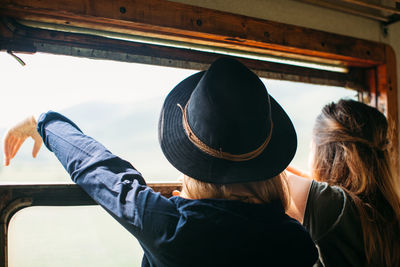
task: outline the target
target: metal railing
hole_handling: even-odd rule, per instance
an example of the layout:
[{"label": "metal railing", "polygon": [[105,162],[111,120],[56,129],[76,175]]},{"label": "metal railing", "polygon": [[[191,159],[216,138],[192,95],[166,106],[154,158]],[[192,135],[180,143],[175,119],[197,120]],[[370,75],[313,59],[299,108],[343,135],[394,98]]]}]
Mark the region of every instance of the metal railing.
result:
[{"label": "metal railing", "polygon": [[[28,185],[22,184],[20,185],[0,185],[0,266],[8,267],[8,226],[13,215],[23,208],[34,206],[71,206],[94,205],[98,204],[77,185],[73,184],[38,184]],[[173,190],[180,190],[181,184],[179,183],[147,183],[154,191],[159,192],[166,197],[170,197]]]}]

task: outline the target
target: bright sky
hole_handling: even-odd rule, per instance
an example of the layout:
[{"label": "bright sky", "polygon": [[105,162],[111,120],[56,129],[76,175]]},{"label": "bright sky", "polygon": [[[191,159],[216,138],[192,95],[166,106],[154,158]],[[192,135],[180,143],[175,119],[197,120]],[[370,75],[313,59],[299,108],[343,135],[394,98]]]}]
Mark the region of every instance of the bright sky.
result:
[{"label": "bright sky", "polygon": [[[142,121],[128,122],[139,124],[149,128],[149,122],[154,126],[146,136],[136,136],[131,140],[126,140],[126,145],[120,149],[113,148],[116,154],[130,158],[151,177],[163,176],[174,177],[175,173],[167,176],[163,168],[170,167],[175,171],[164,158],[158,146],[157,127],[157,122],[162,101],[168,92],[179,82],[197,71],[131,63],[52,55],[40,53],[34,55],[22,54],[17,54],[27,65],[23,66],[10,55],[4,52],[0,52],[0,68],[2,87],[0,101],[0,128],[8,128],[27,116],[33,114],[38,115],[49,110],[59,111],[78,104],[94,102],[112,104],[117,103],[126,104],[117,107],[128,106],[132,107],[132,103],[142,102],[146,105],[156,101],[143,101],[152,98],[156,99],[161,104],[154,113],[141,115],[146,122]],[[298,167],[307,168],[307,161],[312,128],[316,117],[320,112],[322,107],[329,102],[344,97],[354,98],[356,92],[342,88],[263,79],[269,92],[284,108],[293,122],[297,131],[299,143],[296,157],[293,162]],[[136,158],[125,153],[136,151],[131,149],[133,140],[142,140],[139,145],[144,144],[146,138],[151,137],[153,141],[146,151],[142,151],[140,155]],[[17,168],[3,170],[3,176],[13,177],[16,175],[5,171],[17,171]],[[24,158],[14,159],[14,165],[19,161],[23,164]],[[72,118],[79,124],[80,116]],[[158,163],[158,169],[153,168],[154,161]],[[103,133],[111,130],[105,126]],[[24,168],[31,171],[33,167],[29,166]],[[25,145],[26,149],[31,149],[31,145]],[[20,166],[21,176],[25,176]],[[86,119],[89,114],[83,114]],[[84,130],[86,125],[80,125]],[[45,155],[43,151],[39,156]],[[28,156],[27,163],[31,160]],[[159,157],[157,162],[155,155]]]},{"label": "bright sky", "polygon": [[[195,72],[194,71],[139,64],[71,57],[42,54],[38,55],[17,54],[27,65],[23,66],[10,55],[5,52],[0,52],[0,66],[2,93],[0,100],[0,127],[5,127],[10,125],[30,114],[38,114],[50,109],[59,110],[74,105],[90,101],[94,101],[121,102],[134,102],[166,94],[181,80]],[[114,88],[118,88],[118,93],[111,93]]]}]

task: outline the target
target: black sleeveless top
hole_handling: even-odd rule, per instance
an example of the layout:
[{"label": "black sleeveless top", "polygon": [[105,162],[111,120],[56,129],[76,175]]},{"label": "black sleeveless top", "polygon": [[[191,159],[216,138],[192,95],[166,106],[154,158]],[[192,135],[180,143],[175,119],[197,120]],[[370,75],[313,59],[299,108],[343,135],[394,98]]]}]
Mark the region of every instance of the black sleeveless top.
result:
[{"label": "black sleeveless top", "polygon": [[309,231],[312,238],[317,245],[319,252],[319,261],[315,266],[337,267],[356,266],[366,266],[366,259],[364,251],[362,228],[358,211],[352,200],[341,188],[334,186],[330,186],[326,183],[313,181],[310,188],[305,212],[303,225]]}]

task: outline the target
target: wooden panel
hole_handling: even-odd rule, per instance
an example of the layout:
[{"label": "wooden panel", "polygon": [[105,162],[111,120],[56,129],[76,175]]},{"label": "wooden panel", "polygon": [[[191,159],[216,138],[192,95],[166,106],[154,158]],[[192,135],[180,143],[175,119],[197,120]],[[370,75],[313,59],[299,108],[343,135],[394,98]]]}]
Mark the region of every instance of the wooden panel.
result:
[{"label": "wooden panel", "polygon": [[84,0],[3,0],[0,4],[0,14],[16,18],[85,27],[123,33],[136,34],[167,39],[208,45],[276,55],[320,61],[340,61],[353,66],[368,66],[383,62],[385,51],[384,45],[378,43],[315,30],[253,18],[161,0],[133,1],[123,0]]},{"label": "wooden panel", "polygon": [[397,173],[400,174],[399,161],[399,126],[398,103],[398,92],[397,71],[396,56],[393,48],[388,45],[385,46],[386,58],[386,64],[382,65],[378,67],[378,73],[379,81],[378,86],[380,93],[386,102],[387,104],[387,115],[391,128],[393,132],[392,141],[394,150]]}]

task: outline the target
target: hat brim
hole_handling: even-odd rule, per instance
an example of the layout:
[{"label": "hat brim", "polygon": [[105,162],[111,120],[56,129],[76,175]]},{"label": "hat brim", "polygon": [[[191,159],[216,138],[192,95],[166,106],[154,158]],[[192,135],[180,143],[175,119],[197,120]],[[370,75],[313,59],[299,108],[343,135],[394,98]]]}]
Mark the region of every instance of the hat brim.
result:
[{"label": "hat brim", "polygon": [[161,112],[159,124],[159,139],[162,150],[169,162],[177,169],[187,176],[207,182],[220,184],[237,183],[265,180],[276,176],[282,172],[289,164],[294,157],[297,147],[297,136],[293,125],[289,117],[280,105],[270,96],[273,129],[271,138],[267,146],[261,154],[255,158],[247,161],[237,162],[216,158],[205,153],[196,147],[188,138],[183,127],[182,120],[182,112],[178,105],[184,107],[190,98],[193,91],[205,72],[204,71],[192,75],[181,82],[170,92],[166,98]]}]

